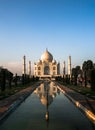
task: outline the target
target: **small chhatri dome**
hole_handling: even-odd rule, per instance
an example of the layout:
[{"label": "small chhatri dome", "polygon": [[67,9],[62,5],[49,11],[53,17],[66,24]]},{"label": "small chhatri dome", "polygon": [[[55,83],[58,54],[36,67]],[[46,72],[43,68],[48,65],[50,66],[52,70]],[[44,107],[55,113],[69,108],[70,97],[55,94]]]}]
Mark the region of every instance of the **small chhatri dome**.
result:
[{"label": "small chhatri dome", "polygon": [[52,62],[53,58],[52,54],[46,49],[46,51],[42,54],[41,58],[42,62]]}]

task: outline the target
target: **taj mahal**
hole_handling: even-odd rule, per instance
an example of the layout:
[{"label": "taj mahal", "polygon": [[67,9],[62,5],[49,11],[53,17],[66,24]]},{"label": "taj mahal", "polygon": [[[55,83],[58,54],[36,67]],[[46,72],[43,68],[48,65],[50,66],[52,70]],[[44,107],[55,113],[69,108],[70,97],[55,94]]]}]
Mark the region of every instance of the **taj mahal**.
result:
[{"label": "taj mahal", "polygon": [[34,63],[34,75],[40,77],[52,77],[60,75],[60,64],[55,61],[57,60],[54,60],[52,55],[46,48],[46,50],[42,55],[40,60],[36,63]]},{"label": "taj mahal", "polygon": [[[60,76],[60,63],[56,61],[53,57],[53,56],[48,50],[47,48],[42,55],[41,56],[41,57],[38,62],[34,63],[34,74],[33,74],[36,78],[36,76],[41,78],[48,77],[54,78],[55,77]],[[67,73],[70,77],[71,73],[71,56],[69,56],[68,59]],[[23,59],[22,74],[24,74],[25,76],[26,72],[26,58],[24,55]],[[31,78],[31,61],[29,61],[28,68],[28,74]],[[61,75],[66,75],[66,64],[64,60],[63,65],[63,74]]]}]

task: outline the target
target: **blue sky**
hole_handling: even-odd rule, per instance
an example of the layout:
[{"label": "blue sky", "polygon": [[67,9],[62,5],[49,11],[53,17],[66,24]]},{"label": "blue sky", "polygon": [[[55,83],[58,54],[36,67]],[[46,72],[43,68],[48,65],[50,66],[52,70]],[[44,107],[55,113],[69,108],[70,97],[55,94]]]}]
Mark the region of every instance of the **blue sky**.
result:
[{"label": "blue sky", "polygon": [[53,54],[54,58],[62,64],[64,60],[67,62],[68,56],[71,55],[72,59],[72,66],[80,65],[86,60],[91,59],[94,63],[95,61],[95,0],[0,0],[0,66],[3,66],[7,67],[14,72],[21,72],[21,68],[22,60],[23,55],[26,55],[27,61],[27,63],[30,59],[32,63],[32,68],[34,62],[39,60],[41,56],[41,55],[45,50],[47,48]]}]

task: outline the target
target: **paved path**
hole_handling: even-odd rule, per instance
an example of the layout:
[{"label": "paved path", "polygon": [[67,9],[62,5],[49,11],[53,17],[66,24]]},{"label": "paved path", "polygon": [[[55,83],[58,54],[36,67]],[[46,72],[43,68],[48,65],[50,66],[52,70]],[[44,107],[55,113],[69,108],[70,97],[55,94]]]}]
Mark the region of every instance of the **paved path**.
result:
[{"label": "paved path", "polygon": [[95,114],[95,100],[92,99],[87,97],[88,96],[86,96],[74,91],[75,90],[72,90],[64,86],[61,86],[62,89],[70,96],[77,101],[78,101],[85,107],[90,110]]}]

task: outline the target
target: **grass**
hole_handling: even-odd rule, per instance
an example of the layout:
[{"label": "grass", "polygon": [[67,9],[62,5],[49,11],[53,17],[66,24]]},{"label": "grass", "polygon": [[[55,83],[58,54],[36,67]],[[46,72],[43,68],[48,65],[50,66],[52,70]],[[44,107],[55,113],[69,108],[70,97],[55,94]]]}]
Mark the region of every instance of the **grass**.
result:
[{"label": "grass", "polygon": [[21,90],[26,88],[35,83],[36,82],[32,82],[24,85],[20,84],[19,84],[16,86],[12,86],[12,88],[11,89],[7,87],[5,90],[6,91],[1,91],[0,89],[0,100],[1,100],[10,96],[13,95]]},{"label": "grass", "polygon": [[61,82],[60,83],[73,90],[77,92],[87,96],[88,97],[95,99],[95,91],[92,91],[91,88],[77,85],[77,86],[69,84],[65,84]]}]

